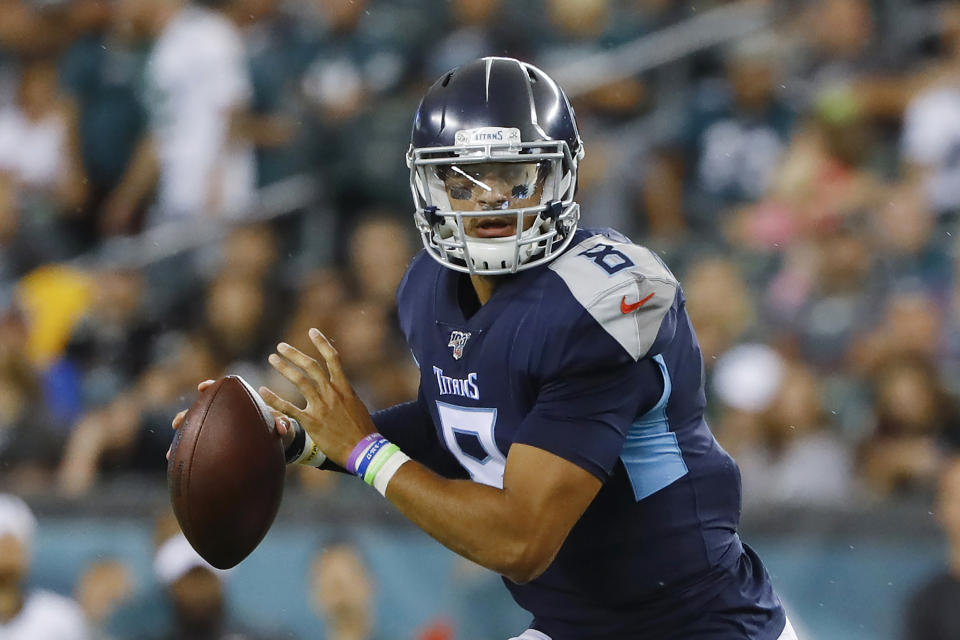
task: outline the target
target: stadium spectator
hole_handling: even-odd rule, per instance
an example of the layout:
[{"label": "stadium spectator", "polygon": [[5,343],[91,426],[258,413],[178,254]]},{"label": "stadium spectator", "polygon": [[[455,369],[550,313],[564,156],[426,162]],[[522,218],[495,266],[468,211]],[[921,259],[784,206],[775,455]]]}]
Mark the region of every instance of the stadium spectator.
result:
[{"label": "stadium spectator", "polygon": [[273,283],[278,280],[278,240],[272,228],[267,224],[239,226],[231,230],[222,243],[219,270],[256,282]]},{"label": "stadium spectator", "polygon": [[[349,272],[354,278],[357,297],[386,309],[391,309],[395,306],[394,295],[407,266],[414,253],[408,224],[394,216],[383,213],[370,213],[352,231],[349,242]],[[379,247],[375,253],[367,249],[372,246]]]},{"label": "stadium spectator", "polygon": [[875,12],[869,0],[818,0],[807,5],[802,15],[801,37],[787,59],[791,61],[787,82],[796,99],[807,104],[813,103],[822,90],[847,85],[879,69],[885,61],[882,55],[883,48],[877,38]]},{"label": "stadium spectator", "polygon": [[921,288],[939,297],[946,295],[952,283],[952,267],[949,242],[952,238],[944,234],[934,234],[937,220],[928,200],[917,185],[904,182],[889,187],[887,196],[879,206],[872,228],[875,236],[872,243],[878,250],[878,264],[882,271],[884,280],[894,286]]},{"label": "stadium spectator", "polygon": [[343,542],[326,545],[312,560],[309,585],[310,603],[313,611],[324,623],[325,637],[329,640],[376,640],[384,637],[377,632],[374,616],[374,585],[368,568],[359,551],[351,544]]},{"label": "stadium spectator", "polygon": [[88,23],[88,29],[66,49],[60,59],[60,81],[77,104],[79,145],[84,169],[89,181],[89,196],[86,203],[85,226],[78,226],[73,230],[89,241],[97,239],[99,232],[99,219],[105,199],[120,181],[145,126],[145,114],[138,95],[138,84],[146,57],[138,50],[137,36],[114,4],[84,0],[84,4],[100,11],[101,15]]},{"label": "stadium spectator", "polygon": [[[323,25],[322,36],[314,39],[311,60],[302,78],[302,93],[314,115],[315,156],[338,215],[347,219],[370,204],[402,202],[408,190],[403,163],[393,162],[397,142],[408,137],[410,124],[400,114],[409,112],[414,96],[407,95],[426,43],[434,40],[443,20],[423,20],[421,8],[412,3],[388,3],[369,0],[310,0],[314,23]],[[344,224],[337,231],[345,235],[348,225]]]},{"label": "stadium spectator", "polygon": [[[537,46],[534,58],[537,64],[549,69],[560,69],[568,64],[587,59],[592,55],[625,43],[644,31],[643,14],[609,0],[546,0],[546,23],[541,34],[536,38]],[[580,96],[575,102],[581,119],[592,115],[616,121],[635,116],[647,95],[643,82],[637,77],[627,76],[608,79]]]},{"label": "stadium spectator", "polygon": [[857,225],[818,234],[816,241],[805,242],[791,248],[783,267],[768,284],[765,303],[769,323],[802,354],[804,359],[824,370],[832,370],[843,366],[857,334],[863,330],[862,318],[878,317],[883,301],[883,289],[875,274],[875,254]]},{"label": "stadium spectator", "polygon": [[940,477],[936,511],[938,521],[945,535],[947,543],[947,562],[943,570],[928,579],[924,584],[914,591],[905,608],[903,640],[952,640],[960,635],[960,610],[955,606],[960,594],[960,459],[954,458],[947,463]]},{"label": "stadium spectator", "polygon": [[879,372],[888,362],[898,358],[916,358],[933,363],[943,360],[946,355],[940,350],[943,343],[943,326],[942,313],[935,298],[908,282],[904,287],[891,293],[884,301],[884,308],[881,313],[870,313],[875,317],[879,316],[880,322],[867,333],[858,337],[852,346],[850,364],[855,373],[868,377]]},{"label": "stadium spectator", "polygon": [[111,640],[116,637],[107,631],[108,623],[114,614],[132,595],[135,590],[131,568],[119,558],[110,558],[93,562],[85,568],[75,587],[75,597],[85,613],[90,626],[93,640]]},{"label": "stadium spectator", "polygon": [[120,14],[140,36],[155,40],[146,68],[146,91],[143,101],[148,111],[149,133],[141,140],[124,177],[109,198],[103,223],[108,233],[129,232],[139,205],[156,184],[158,191],[156,210],[149,223],[207,215],[236,218],[249,212],[256,180],[252,142],[236,130],[248,111],[251,89],[242,40],[237,27],[223,13],[181,0],[124,0],[119,6]]},{"label": "stadium spectator", "polygon": [[843,506],[853,493],[854,479],[852,460],[847,445],[832,432],[822,405],[822,390],[814,372],[802,363],[789,363],[782,375],[778,389],[770,404],[762,414],[756,439],[740,445],[737,461],[741,468],[745,504],[753,508],[775,505],[812,506]]},{"label": "stadium spectator", "polygon": [[[495,52],[499,55],[515,55],[519,57],[529,57],[531,52],[524,47],[524,39],[518,31],[518,23],[510,13],[511,7],[502,0],[452,0],[449,4],[449,27],[427,56],[428,68],[424,70],[426,77],[434,78],[470,60]],[[527,49],[531,40],[527,39]]]},{"label": "stadium spectator", "polygon": [[718,441],[736,458],[742,450],[747,450],[761,439],[764,412],[769,408],[781,386],[781,382],[785,374],[786,364],[782,356],[767,345],[755,343],[745,343],[733,347],[717,359],[708,391],[717,406],[711,424],[716,426]]},{"label": "stadium spectator", "polygon": [[331,334],[343,354],[343,368],[352,375],[358,395],[371,410],[385,408],[416,397],[418,373],[415,363],[402,347],[384,308],[365,302],[354,302],[341,307],[338,322]]},{"label": "stadium spectator", "polygon": [[302,22],[297,12],[303,3],[286,3],[275,0],[234,0],[228,4],[229,13],[243,35],[252,86],[250,112],[246,119],[248,131],[256,143],[258,185],[266,185],[313,169],[311,156],[313,132],[306,124],[307,111],[300,84],[304,69],[308,63],[310,43],[315,36]]},{"label": "stadium spectator", "polygon": [[80,497],[92,488],[103,471],[136,471],[155,474],[164,470],[164,454],[169,446],[169,435],[157,425],[167,422],[186,395],[195,393],[194,375],[201,371],[206,378],[216,378],[222,370],[211,346],[199,335],[167,334],[161,338],[157,351],[162,354],[136,382],[108,404],[85,414],[70,434],[57,475],[58,487],[65,496]]},{"label": "stadium spectator", "polygon": [[[658,175],[667,171],[679,172],[684,181],[673,178],[670,183],[676,187],[684,185],[686,193],[677,192],[653,201],[668,211],[651,210],[649,216],[665,225],[668,214],[682,211],[695,232],[706,233],[713,229],[727,208],[757,200],[766,193],[774,178],[776,168],[789,143],[796,115],[777,93],[776,80],[778,76],[777,47],[771,36],[756,36],[732,46],[726,55],[726,76],[722,79],[708,79],[696,88],[681,136],[673,148],[662,152],[658,161],[666,166],[654,169]],[[685,206],[681,209],[677,203],[681,198]]]},{"label": "stadium spectator", "polygon": [[71,599],[44,589],[27,589],[24,584],[30,565],[37,524],[28,506],[19,497],[0,493],[0,636],[6,640],[92,640],[88,624],[79,605]]},{"label": "stadium spectator", "polygon": [[26,61],[21,68],[21,76],[14,103],[0,111],[0,170],[12,177],[16,185],[27,194],[37,194],[51,200],[67,215],[75,214],[85,198],[85,178],[77,144],[76,113],[72,104],[60,91],[57,85],[57,72],[54,59],[40,59]]},{"label": "stadium spectator", "polygon": [[689,267],[684,279],[685,289],[693,302],[688,304],[690,316],[696,330],[706,368],[710,371],[718,358],[738,341],[752,328],[755,317],[755,311],[749,289],[738,264],[726,258],[715,257],[701,259]]},{"label": "stadium spectator", "polygon": [[47,488],[50,473],[61,454],[64,438],[44,396],[43,382],[26,352],[27,328],[22,311],[11,305],[0,313],[0,483],[15,487],[19,490]]},{"label": "stadium spectator", "polygon": [[266,640],[270,635],[251,630],[237,620],[227,604],[224,582],[225,572],[217,570],[201,558],[182,534],[176,534],[159,547],[154,558],[154,571],[158,580],[164,587],[173,615],[171,628],[158,634],[147,630],[141,630],[141,638],[177,640]]},{"label": "stadium spectator", "polygon": [[390,7],[365,0],[311,0],[310,5],[325,28],[325,37],[318,42],[315,56],[303,79],[305,94],[321,112],[328,123],[344,124],[355,118],[370,101],[395,89],[404,78],[408,62],[404,55],[403,39],[415,37],[416,33],[403,33],[398,29],[385,29],[384,21],[399,18],[399,14],[392,12]]},{"label": "stadium spectator", "polygon": [[946,216],[954,223],[960,208],[960,119],[960,34],[960,8],[949,4],[944,7],[944,48],[947,54],[944,63],[928,87],[911,101],[904,115],[901,150],[908,179],[918,184],[925,192],[933,208],[941,217]]},{"label": "stadium spectator", "polygon": [[872,148],[870,143],[873,131],[869,122],[854,103],[849,102],[842,96],[829,95],[819,102],[804,124],[795,133],[762,198],[755,205],[743,208],[729,229],[732,243],[761,252],[782,252],[805,241],[814,243],[833,232],[854,215],[873,208],[876,202],[878,178],[866,167]]},{"label": "stadium spectator", "polygon": [[224,363],[228,369],[250,371],[263,368],[264,353],[268,353],[275,335],[268,323],[267,294],[263,284],[228,271],[223,271],[209,285],[205,298],[204,337],[213,350],[218,361]]},{"label": "stadium spectator", "polygon": [[940,382],[936,368],[930,361],[915,356],[897,358],[883,363],[878,369],[873,384],[876,414],[873,431],[863,444],[860,463],[864,480],[878,496],[887,496],[893,493],[907,493],[930,490],[943,462],[946,442],[956,443],[960,425],[956,403]]},{"label": "stadium spectator", "polygon": [[0,110],[0,172],[10,181],[16,197],[18,214],[16,224],[18,241],[27,245],[22,253],[25,263],[21,268],[33,267],[47,261],[63,259],[72,255],[82,246],[71,231],[70,223],[80,217],[86,194],[86,180],[78,148],[75,107],[58,89],[55,60],[46,58],[23,61],[14,101]]},{"label": "stadium spectator", "polygon": [[257,185],[266,185],[306,169],[303,144],[296,144],[297,120],[302,118],[302,110],[297,90],[297,74],[303,70],[296,59],[298,46],[285,40],[293,35],[289,22],[280,10],[282,3],[278,0],[226,0],[223,4],[224,12],[239,29],[244,41],[246,60],[251,83],[250,107],[245,111],[233,114],[232,135],[248,140],[255,146],[257,158]]},{"label": "stadium spectator", "polygon": [[117,398],[108,405],[86,413],[72,431],[65,447],[58,473],[58,484],[62,493],[68,496],[77,497],[84,495],[95,485],[101,466],[109,463],[111,457],[124,459],[128,458],[137,438],[136,428],[139,420],[139,407],[133,393],[129,392]]},{"label": "stadium spectator", "polygon": [[309,340],[304,337],[309,328],[316,327],[332,332],[339,316],[339,310],[349,298],[349,288],[345,278],[339,271],[329,268],[308,272],[301,279],[300,287],[295,296],[296,306],[289,319],[285,334],[285,341],[292,345],[303,345]]},{"label": "stadium spectator", "polygon": [[66,364],[70,371],[67,375],[75,376],[81,388],[79,394],[82,404],[78,409],[93,408],[108,403],[148,367],[152,354],[157,328],[147,309],[143,298],[144,282],[141,272],[127,269],[103,269],[96,274],[94,300],[86,313],[73,328],[65,354]]}]

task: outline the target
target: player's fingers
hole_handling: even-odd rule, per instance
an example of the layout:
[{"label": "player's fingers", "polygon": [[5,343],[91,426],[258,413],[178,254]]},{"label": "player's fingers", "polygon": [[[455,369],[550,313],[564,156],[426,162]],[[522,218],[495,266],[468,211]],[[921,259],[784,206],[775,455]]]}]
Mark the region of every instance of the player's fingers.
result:
[{"label": "player's fingers", "polygon": [[198,392],[202,392],[214,384],[216,384],[214,380],[209,379],[203,381],[198,384]]},{"label": "player's fingers", "polygon": [[293,417],[302,422],[304,421],[304,411],[297,407],[292,403],[282,398],[267,387],[260,387],[258,391],[261,396],[268,406],[280,412]]},{"label": "player's fingers", "polygon": [[309,337],[318,350],[322,357],[329,373],[330,379],[336,388],[342,392],[345,391],[344,386],[349,387],[346,377],[342,369],[339,359],[339,354],[327,338],[317,329],[314,328],[309,331]]},{"label": "player's fingers", "polygon": [[315,385],[302,370],[283,357],[277,354],[271,354],[268,359],[271,366],[275,369],[285,378],[295,385],[301,392],[309,404],[321,400]]},{"label": "player's fingers", "polygon": [[276,349],[279,353],[299,367],[316,382],[325,386],[329,383],[330,377],[325,365],[320,363],[315,359],[303,353],[294,347],[286,343],[280,343]]},{"label": "player's fingers", "polygon": [[288,428],[288,423],[286,419],[280,416],[274,416],[274,427],[275,431],[278,435],[283,436],[287,434]]},{"label": "player's fingers", "polygon": [[292,419],[285,415],[277,415],[275,418],[275,431],[280,438],[285,449],[288,448],[296,436],[296,432],[292,424]]},{"label": "player's fingers", "polygon": [[183,410],[178,412],[174,418],[172,422],[172,426],[174,430],[179,429],[183,422],[186,414],[188,410]]}]

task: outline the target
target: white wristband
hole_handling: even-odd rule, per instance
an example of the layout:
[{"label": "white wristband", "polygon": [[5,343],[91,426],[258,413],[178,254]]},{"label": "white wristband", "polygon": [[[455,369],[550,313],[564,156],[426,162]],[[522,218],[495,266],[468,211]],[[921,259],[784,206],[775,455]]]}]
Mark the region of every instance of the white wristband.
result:
[{"label": "white wristband", "polygon": [[327,458],[303,427],[293,418],[287,417],[294,424],[295,428],[303,430],[305,439],[302,454],[293,462],[296,464],[313,467],[319,467],[325,462]]},{"label": "white wristband", "polygon": [[391,456],[384,464],[382,468],[377,472],[373,482],[373,486],[379,493],[385,497],[387,486],[401,466],[410,460],[410,457],[405,454],[400,450]]}]

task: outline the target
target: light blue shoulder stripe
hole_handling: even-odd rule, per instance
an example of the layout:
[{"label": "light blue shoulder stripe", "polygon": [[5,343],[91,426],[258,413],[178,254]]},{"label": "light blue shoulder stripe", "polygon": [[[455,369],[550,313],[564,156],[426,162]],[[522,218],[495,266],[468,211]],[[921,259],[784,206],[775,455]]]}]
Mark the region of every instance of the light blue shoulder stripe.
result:
[{"label": "light blue shoulder stripe", "polygon": [[653,358],[660,368],[664,383],[663,392],[657,404],[649,411],[634,422],[628,434],[620,457],[625,467],[637,501],[641,500],[671,484],[688,473],[675,433],[670,430],[666,410],[672,390],[672,384],[668,369],[662,355],[658,355]]}]

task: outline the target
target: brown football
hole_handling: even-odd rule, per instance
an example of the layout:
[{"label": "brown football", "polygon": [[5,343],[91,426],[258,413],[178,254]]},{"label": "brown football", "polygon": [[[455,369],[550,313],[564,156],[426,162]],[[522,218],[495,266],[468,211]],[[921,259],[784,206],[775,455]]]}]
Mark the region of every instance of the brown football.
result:
[{"label": "brown football", "polygon": [[251,553],[265,536],[275,517],[282,497],[286,465],[282,442],[274,432],[272,414],[257,392],[239,376],[226,376],[203,391],[188,411],[180,428],[176,431],[168,464],[168,481],[172,507],[185,536],[197,552],[213,566],[222,569],[233,567]]}]

